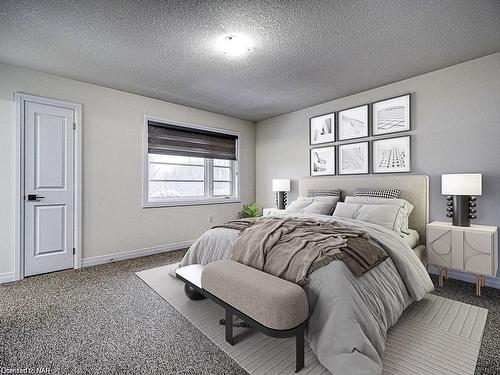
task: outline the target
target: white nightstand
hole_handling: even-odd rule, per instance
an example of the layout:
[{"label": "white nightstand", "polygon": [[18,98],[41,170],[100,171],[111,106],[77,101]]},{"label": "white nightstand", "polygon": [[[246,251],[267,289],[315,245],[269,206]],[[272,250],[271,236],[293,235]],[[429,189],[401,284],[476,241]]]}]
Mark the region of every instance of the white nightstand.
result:
[{"label": "white nightstand", "polygon": [[476,286],[476,294],[480,295],[482,286],[484,286],[484,275],[495,277],[497,272],[498,264],[498,228],[493,226],[475,225],[468,227],[462,227],[454,226],[450,223],[442,222],[434,222],[427,225],[427,249],[428,263],[436,266],[440,269],[439,278],[439,285],[443,285],[443,278],[448,276],[448,268],[474,273],[477,277]]},{"label": "white nightstand", "polygon": [[263,208],[263,216],[268,216],[280,213],[285,213],[285,210],[283,209],[279,209],[274,207],[272,208]]}]

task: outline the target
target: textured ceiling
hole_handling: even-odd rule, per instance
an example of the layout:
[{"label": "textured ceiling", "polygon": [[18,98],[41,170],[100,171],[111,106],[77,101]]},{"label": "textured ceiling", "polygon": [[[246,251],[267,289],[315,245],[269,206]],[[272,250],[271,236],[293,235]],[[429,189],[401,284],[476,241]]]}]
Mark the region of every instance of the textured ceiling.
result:
[{"label": "textured ceiling", "polygon": [[[75,79],[254,121],[285,113],[500,51],[500,0],[439,0],[241,1],[183,1],[37,0],[0,0],[0,62],[23,66]],[[254,39],[255,49],[244,58],[228,58],[213,49],[214,39],[220,35],[234,32],[244,33]]]}]

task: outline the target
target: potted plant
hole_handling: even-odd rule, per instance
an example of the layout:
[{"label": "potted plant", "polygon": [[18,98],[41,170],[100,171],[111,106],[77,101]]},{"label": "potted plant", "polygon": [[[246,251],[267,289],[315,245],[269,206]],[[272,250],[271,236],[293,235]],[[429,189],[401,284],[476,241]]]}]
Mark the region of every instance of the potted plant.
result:
[{"label": "potted plant", "polygon": [[260,216],[260,210],[256,203],[252,203],[252,204],[243,205],[242,216],[245,218],[251,218]]}]

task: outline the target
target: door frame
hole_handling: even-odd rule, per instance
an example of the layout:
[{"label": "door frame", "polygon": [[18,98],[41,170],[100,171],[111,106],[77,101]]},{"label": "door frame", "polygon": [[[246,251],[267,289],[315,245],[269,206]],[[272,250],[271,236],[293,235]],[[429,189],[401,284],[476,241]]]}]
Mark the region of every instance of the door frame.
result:
[{"label": "door frame", "polygon": [[24,189],[24,180],[25,170],[24,165],[25,121],[24,114],[25,102],[31,102],[73,109],[75,113],[74,152],[74,190],[73,194],[74,204],[74,222],[73,229],[74,233],[73,246],[75,250],[73,257],[73,268],[77,269],[81,267],[82,257],[82,108],[81,104],[38,96],[21,93],[14,93],[15,111],[15,148],[16,155],[15,180],[15,280],[20,280],[24,278],[24,199],[25,192]]}]

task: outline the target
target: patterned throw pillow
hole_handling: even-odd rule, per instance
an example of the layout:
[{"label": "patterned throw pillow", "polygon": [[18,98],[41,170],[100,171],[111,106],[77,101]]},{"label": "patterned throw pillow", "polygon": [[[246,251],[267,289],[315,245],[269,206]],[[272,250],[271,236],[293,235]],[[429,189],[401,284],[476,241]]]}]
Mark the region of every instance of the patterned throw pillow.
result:
[{"label": "patterned throw pillow", "polygon": [[328,196],[333,196],[340,197],[341,195],[341,189],[334,189],[332,190],[308,190],[307,195],[309,197]]},{"label": "patterned throw pillow", "polygon": [[365,188],[359,188],[355,190],[354,195],[356,197],[361,197],[363,196],[368,197],[393,198],[399,198],[400,194],[400,190],[398,189],[385,189]]}]

